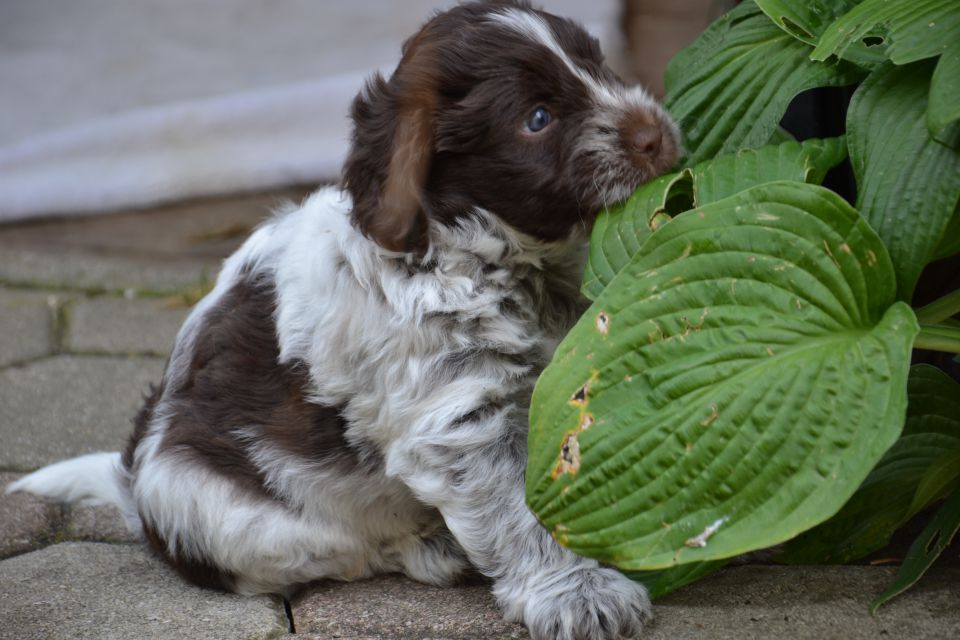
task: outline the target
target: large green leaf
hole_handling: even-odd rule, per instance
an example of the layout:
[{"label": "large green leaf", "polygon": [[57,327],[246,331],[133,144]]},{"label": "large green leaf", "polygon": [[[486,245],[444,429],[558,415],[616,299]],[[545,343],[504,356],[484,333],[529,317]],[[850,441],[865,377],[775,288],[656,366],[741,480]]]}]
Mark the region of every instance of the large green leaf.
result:
[{"label": "large green leaf", "polygon": [[843,563],[858,559],[886,545],[894,532],[916,514],[954,489],[960,481],[960,385],[938,369],[924,364],[911,369],[908,387],[908,407],[906,423],[901,437],[883,457],[851,499],[834,517],[788,543],[778,559],[785,562],[798,563]]},{"label": "large green leaf", "polygon": [[887,244],[896,271],[900,299],[909,300],[921,271],[933,256],[960,198],[960,153],[933,140],[927,130],[925,115],[933,61],[924,61],[899,67],[888,63],[874,71],[854,93],[847,116],[847,133],[850,158],[858,185],[857,207]]},{"label": "large green leaf", "polygon": [[845,141],[842,137],[822,139],[810,139],[803,142],[787,141],[775,146],[762,147],[758,149],[746,149],[705,162],[691,168],[693,197],[691,206],[702,206],[729,196],[745,189],[767,182],[787,180],[817,184],[822,182],[828,170],[836,166],[847,157]]},{"label": "large green leaf", "polygon": [[846,156],[846,147],[843,138],[830,138],[825,140],[813,139],[802,142],[790,141],[777,145],[744,150],[701,163],[691,168],[665,176],[641,186],[627,202],[599,216],[591,237],[589,258],[583,278],[583,294],[594,300],[619,271],[625,267],[656,226],[663,223],[670,216],[729,196],[762,183],[778,180],[793,180],[819,184],[828,170],[841,162]]},{"label": "large green leaf", "polygon": [[960,528],[960,489],[949,497],[924,530],[911,546],[892,586],[871,603],[871,611],[874,612],[883,604],[916,583],[939,556],[950,544]]},{"label": "large green leaf", "polygon": [[955,41],[960,31],[960,9],[957,0],[865,0],[833,23],[823,34],[811,57],[815,60],[823,61],[834,55],[843,57],[847,48],[869,35],[883,37],[886,56],[896,64],[904,64],[940,55],[950,43]]},{"label": "large green leaf", "polygon": [[819,37],[834,20],[856,6],[861,0],[755,0],[756,3],[767,16],[786,32],[808,44],[815,45]]},{"label": "large green leaf", "polygon": [[938,60],[932,79],[927,114],[927,125],[930,132],[935,139],[956,149],[960,144],[960,134],[958,136],[956,123],[960,120],[960,33],[957,38],[951,43]]},{"label": "large green leaf", "polygon": [[960,202],[954,212],[949,223],[946,227],[938,244],[932,255],[931,261],[945,258],[960,253]]},{"label": "large green leaf", "polygon": [[[601,212],[594,225],[591,236],[588,261],[585,269],[581,290],[589,299],[595,299],[618,271],[622,269],[665,216],[681,212],[690,208],[692,174],[688,169],[681,172],[665,175],[643,185],[625,202],[612,209]],[[675,210],[667,200],[672,197],[679,203]]]},{"label": "large green leaf", "polygon": [[[757,4],[771,20],[787,33],[808,44],[814,46],[818,43],[820,37],[835,20],[855,7],[862,0],[755,0]],[[843,57],[862,66],[872,67],[886,59],[876,46],[869,46],[862,39],[850,44],[849,48],[844,51]]]},{"label": "large green leaf", "polygon": [[897,437],[903,425],[909,355],[917,327],[912,310],[896,301],[892,265],[881,241],[854,209],[828,189],[796,182],[772,182],[680,215],[652,235],[625,269],[619,273],[565,339],[536,387],[531,406],[527,497],[532,510],[562,545],[628,570],[652,570],[683,563],[716,560],[785,541],[835,514]]},{"label": "large green leaf", "polygon": [[784,32],[766,17],[753,2],[748,1],[713,23],[700,38],[671,60],[665,78],[667,93],[665,104],[684,134],[687,153],[686,165],[690,166],[717,155],[765,145],[773,136],[790,101],[802,91],[820,86],[841,86],[855,83],[865,75],[865,70],[846,62],[834,63],[813,62],[809,60],[810,47]]},{"label": "large green leaf", "polygon": [[778,126],[767,142],[767,145],[778,145],[790,141],[796,141],[796,138],[788,131],[781,126]]}]

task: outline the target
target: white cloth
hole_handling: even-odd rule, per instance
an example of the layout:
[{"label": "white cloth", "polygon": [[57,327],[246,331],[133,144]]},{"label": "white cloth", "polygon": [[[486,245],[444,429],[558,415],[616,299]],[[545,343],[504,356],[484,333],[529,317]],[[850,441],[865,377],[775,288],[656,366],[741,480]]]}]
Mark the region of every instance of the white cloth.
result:
[{"label": "white cloth", "polygon": [[[398,62],[400,45],[434,10],[454,3],[447,0],[1,0],[0,5],[0,222],[46,215],[88,214],[185,198],[336,179],[349,140],[348,106],[365,78],[377,68],[389,73]],[[576,18],[600,36],[613,32],[618,4],[613,0],[585,3],[574,0],[545,0],[546,9]]]}]

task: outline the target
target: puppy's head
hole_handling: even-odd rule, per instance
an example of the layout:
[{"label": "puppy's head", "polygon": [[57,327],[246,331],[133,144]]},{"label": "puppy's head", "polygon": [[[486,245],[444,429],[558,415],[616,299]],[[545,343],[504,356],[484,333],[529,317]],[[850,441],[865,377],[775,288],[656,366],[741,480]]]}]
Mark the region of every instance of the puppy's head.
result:
[{"label": "puppy's head", "polygon": [[402,61],[388,81],[377,73],[353,102],[353,145],[344,169],[344,185],[353,198],[353,222],[360,230],[389,251],[424,253],[429,245],[429,224],[455,224],[459,218],[484,208],[513,227],[544,242],[569,238],[578,228],[587,231],[599,209],[626,198],[638,185],[664,172],[677,160],[679,139],[676,127],[658,104],[643,89],[627,87],[605,64],[597,42],[575,23],[535,9],[522,1],[468,3],[436,16],[404,44]]}]

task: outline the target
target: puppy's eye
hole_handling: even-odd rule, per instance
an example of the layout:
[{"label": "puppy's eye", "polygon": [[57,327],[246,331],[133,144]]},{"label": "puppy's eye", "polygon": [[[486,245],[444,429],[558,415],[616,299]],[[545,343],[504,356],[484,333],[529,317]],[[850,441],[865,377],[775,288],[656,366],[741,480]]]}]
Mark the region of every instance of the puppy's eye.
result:
[{"label": "puppy's eye", "polygon": [[551,116],[548,110],[544,107],[538,107],[532,114],[527,122],[526,127],[529,132],[536,133],[544,129],[551,122]]}]

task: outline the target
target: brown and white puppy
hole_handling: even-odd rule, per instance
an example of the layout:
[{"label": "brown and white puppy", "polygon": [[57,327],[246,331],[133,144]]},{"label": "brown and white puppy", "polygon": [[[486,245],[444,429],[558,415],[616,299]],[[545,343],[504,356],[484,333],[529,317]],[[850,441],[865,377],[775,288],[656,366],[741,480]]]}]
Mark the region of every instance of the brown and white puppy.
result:
[{"label": "brown and white puppy", "polygon": [[374,75],[353,105],[354,137],[341,188],[325,188],[261,226],[225,264],[213,291],[193,310],[177,338],[163,378],[142,411],[126,452],[88,455],[40,470],[12,486],[65,501],[96,500],[116,503],[153,549],[189,580],[243,593],[288,592],[319,578],[352,579],[395,570],[427,583],[449,584],[471,566],[490,577],[506,618],[526,623],[535,639],[634,637],[648,616],[649,604],[644,588],[557,545],[526,508],[523,494],[529,393],[556,345],[583,309],[578,293],[584,242],[596,213],[671,166],[677,157],[678,137],[672,121],[642,89],[626,87],[605,65],[596,41],[574,23],[516,2],[468,3],[435,16],[404,47],[402,61],[389,80]]}]

